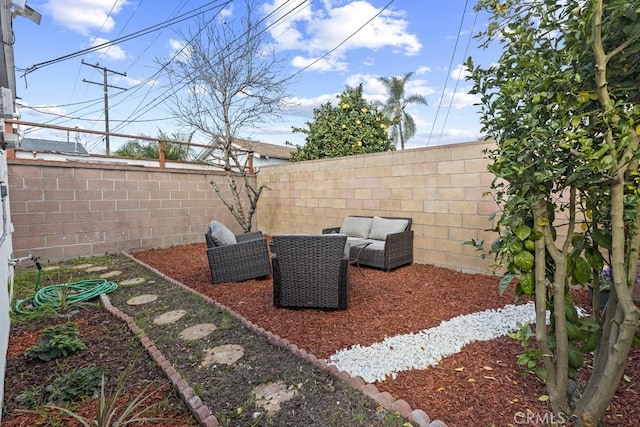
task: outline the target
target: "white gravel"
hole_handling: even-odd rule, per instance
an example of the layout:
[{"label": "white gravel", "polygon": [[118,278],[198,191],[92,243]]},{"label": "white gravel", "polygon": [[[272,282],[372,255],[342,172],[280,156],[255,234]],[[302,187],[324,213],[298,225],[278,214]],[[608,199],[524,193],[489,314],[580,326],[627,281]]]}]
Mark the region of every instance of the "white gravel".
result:
[{"label": "white gravel", "polygon": [[408,370],[424,369],[435,365],[443,358],[460,351],[463,346],[472,342],[495,339],[517,329],[517,323],[535,322],[535,307],[533,302],[521,305],[508,305],[496,310],[487,310],[457,317],[444,321],[438,326],[415,333],[390,337],[366,347],[355,345],[348,349],[340,350],[328,358],[327,363],[353,375],[362,377],[367,382],[383,381],[387,376],[396,377],[396,373]]}]

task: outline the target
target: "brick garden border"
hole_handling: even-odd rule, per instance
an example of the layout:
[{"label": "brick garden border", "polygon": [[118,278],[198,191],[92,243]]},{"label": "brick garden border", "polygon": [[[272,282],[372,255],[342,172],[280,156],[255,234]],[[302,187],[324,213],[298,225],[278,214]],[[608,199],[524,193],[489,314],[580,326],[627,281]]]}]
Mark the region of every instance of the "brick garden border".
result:
[{"label": "brick garden border", "polygon": [[[325,360],[321,359],[283,338],[265,329],[250,321],[231,308],[217,302],[211,298],[198,292],[141,261],[126,252],[122,254],[142,266],[174,285],[199,296],[208,303],[214,305],[230,314],[240,321],[245,327],[254,333],[264,336],[274,345],[288,350],[296,356],[307,361],[316,367],[328,372],[357,390],[361,392],[389,410],[396,411],[403,417],[415,423],[420,427],[446,427],[445,423],[439,420],[431,420],[427,413],[420,409],[413,409],[404,399],[397,399],[388,392],[380,392],[374,384],[365,382],[360,376],[353,376],[345,371],[340,371],[337,367],[328,365]],[[165,373],[191,411],[200,425],[208,427],[219,427],[219,422],[211,411],[198,396],[194,395],[193,389],[152,342],[142,329],[135,323],[134,319],[112,305],[107,295],[103,293],[100,297],[106,309],[112,314],[126,322],[132,332],[138,336],[142,345]]]}]

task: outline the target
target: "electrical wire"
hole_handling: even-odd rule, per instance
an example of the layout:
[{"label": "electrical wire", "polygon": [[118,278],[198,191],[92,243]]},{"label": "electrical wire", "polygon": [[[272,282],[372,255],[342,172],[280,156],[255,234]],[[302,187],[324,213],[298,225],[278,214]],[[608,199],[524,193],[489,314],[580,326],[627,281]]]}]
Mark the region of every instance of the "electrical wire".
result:
[{"label": "electrical wire", "polygon": [[450,72],[452,68],[457,48],[458,43],[460,38],[460,35],[464,21],[464,19],[468,5],[468,0],[465,0],[465,4],[456,38],[456,39],[449,66],[449,71],[446,76],[445,81],[440,99],[438,105],[430,133],[426,145],[429,146],[433,133],[437,119],[442,103],[445,93],[448,82]]},{"label": "electrical wire", "polygon": [[[120,120],[121,124],[117,126],[114,132],[123,128],[126,124],[147,121],[156,121],[156,119],[150,120],[139,120],[140,117],[152,110],[172,96],[178,91],[187,86],[188,82],[178,88],[170,87],[152,100],[149,104],[148,102],[143,110],[139,110],[140,106],[144,103],[149,93],[150,89],[126,120]],[[277,83],[285,82],[292,79],[332,53],[342,46],[393,4],[396,0],[391,0],[372,17],[355,31],[333,48],[306,66],[289,76]],[[264,28],[258,35],[281,24],[282,21],[292,13],[299,13],[298,9],[309,0],[305,0]],[[134,87],[134,91],[142,87],[147,83],[154,80],[166,66],[180,54],[181,49],[174,54],[172,58],[157,71],[151,78],[147,79]],[[287,0],[281,5],[264,18],[259,21],[256,26],[268,19],[292,0]],[[35,70],[34,67],[42,67],[44,63],[40,63],[33,66],[26,70],[25,74]],[[132,92],[129,92],[128,96],[124,96],[122,100],[112,106],[116,106],[130,98]],[[74,114],[86,108],[85,107],[69,114]],[[165,22],[171,22],[176,23],[181,21],[166,20]],[[201,12],[204,13],[215,8],[211,8]],[[223,7],[232,1],[231,0],[224,3]],[[212,3],[206,5],[194,10],[198,10]],[[119,39],[111,41],[115,44]],[[217,17],[221,10],[214,15]],[[98,99],[94,105],[99,104]],[[47,61],[47,65],[51,61]],[[92,119],[84,119],[90,121]],[[183,14],[180,17],[187,15]],[[72,117],[67,120],[72,120]],[[52,61],[60,60],[58,59]]]},{"label": "electrical wire", "polygon": [[[438,140],[438,144],[440,143],[451,110],[460,79],[461,75],[456,79],[456,83],[454,87],[445,118],[443,122]],[[477,11],[475,12],[474,21],[472,27],[463,56],[463,58],[466,58],[470,44],[474,34],[478,15],[480,13]]]},{"label": "electrical wire", "polygon": [[366,26],[381,14],[391,5],[396,1],[392,0],[383,7],[383,8],[370,19],[367,21],[354,32],[351,34],[336,46],[306,66],[302,68],[292,75],[281,81],[279,83],[290,80],[317,63],[335,51],[343,45],[350,39],[358,33]]},{"label": "electrical wire", "polygon": [[[187,86],[190,82],[186,82],[177,88],[170,87],[155,98],[141,111],[138,114],[138,108],[142,105],[142,101],[129,116],[129,120],[137,113],[137,115],[131,120],[134,122],[143,115],[149,112]],[[255,27],[257,27],[287,5],[292,0],[287,0],[273,11],[260,20],[252,27],[237,37],[228,44],[232,45]],[[256,34],[257,37],[267,31],[279,22],[287,17],[296,10],[309,1],[304,0],[282,16],[278,18],[272,23]],[[181,54],[184,49],[199,35],[204,28],[200,29],[184,46],[174,54],[171,59],[164,64],[159,71],[153,75],[157,75]],[[226,54],[231,55],[240,49],[243,46],[238,46],[232,51]],[[123,128],[124,124],[116,127],[116,131]],[[211,65],[216,66],[219,62]],[[213,19],[218,15],[216,14]]]},{"label": "electrical wire", "polygon": [[[77,51],[64,55],[60,57],[32,65],[24,70],[23,76],[47,66],[83,55],[87,53],[103,49],[107,47],[137,38],[162,29],[166,28],[217,8],[221,6],[217,5],[209,7],[212,3],[215,3],[221,0],[216,0],[199,7],[170,20],[165,21],[124,36]],[[223,7],[233,0],[224,1]]]}]

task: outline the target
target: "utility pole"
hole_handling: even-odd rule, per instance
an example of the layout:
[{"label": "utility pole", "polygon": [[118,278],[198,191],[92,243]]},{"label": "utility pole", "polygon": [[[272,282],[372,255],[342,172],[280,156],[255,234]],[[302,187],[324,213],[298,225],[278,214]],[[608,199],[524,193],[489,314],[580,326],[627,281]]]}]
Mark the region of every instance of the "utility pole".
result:
[{"label": "utility pole", "polygon": [[108,89],[109,87],[122,90],[127,90],[127,88],[120,87],[108,84],[107,75],[108,72],[122,76],[126,76],[126,72],[122,73],[99,66],[99,64],[95,64],[95,65],[87,63],[83,60],[80,62],[84,65],[87,65],[94,68],[103,70],[103,82],[101,83],[90,81],[83,79],[83,82],[93,84],[99,85],[103,86],[104,98],[104,105],[105,127],[105,141],[106,155],[108,156],[110,153],[109,130],[109,116],[108,93]]}]

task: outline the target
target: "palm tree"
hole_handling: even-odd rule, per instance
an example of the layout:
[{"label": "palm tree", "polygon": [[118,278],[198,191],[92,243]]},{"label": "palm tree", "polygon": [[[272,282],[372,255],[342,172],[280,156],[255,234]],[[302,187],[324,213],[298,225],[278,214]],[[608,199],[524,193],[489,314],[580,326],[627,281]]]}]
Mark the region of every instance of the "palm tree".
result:
[{"label": "palm tree", "polygon": [[384,85],[389,97],[383,105],[385,113],[389,115],[393,122],[391,129],[391,136],[397,146],[399,141],[402,149],[405,147],[405,142],[415,136],[416,132],[415,120],[405,111],[405,107],[410,104],[420,104],[427,105],[426,99],[423,95],[415,94],[409,96],[405,96],[405,85],[415,72],[410,72],[401,77],[394,76],[389,78],[385,77],[378,78]]}]

